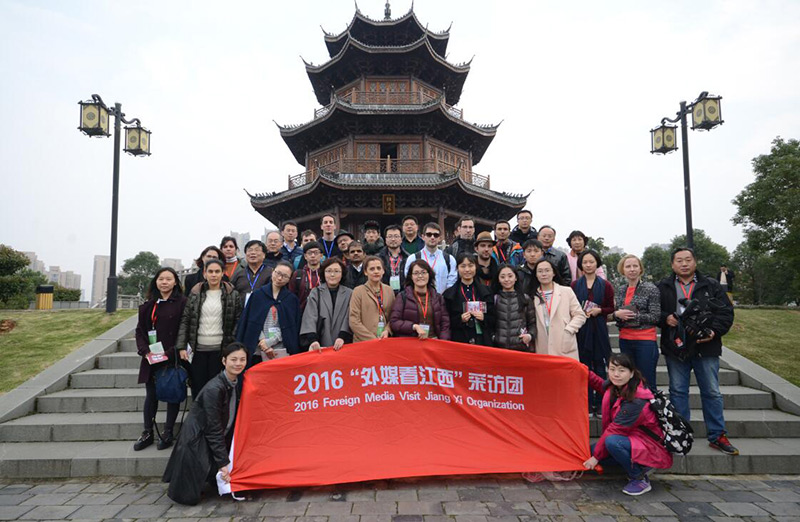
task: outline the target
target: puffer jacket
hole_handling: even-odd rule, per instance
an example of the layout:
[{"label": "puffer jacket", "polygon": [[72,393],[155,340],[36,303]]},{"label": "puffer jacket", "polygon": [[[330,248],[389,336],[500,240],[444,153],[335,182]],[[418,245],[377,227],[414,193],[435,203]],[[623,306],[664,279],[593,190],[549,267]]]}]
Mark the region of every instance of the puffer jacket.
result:
[{"label": "puffer jacket", "polygon": [[[206,293],[208,289],[208,282],[196,284],[190,291],[188,301],[182,315],[176,346],[178,350],[186,350],[187,342],[195,350],[197,346],[197,334],[202,306],[206,298]],[[221,282],[222,296],[223,334],[222,347],[235,341],[235,332],[242,310],[242,305],[238,293],[230,283]]]},{"label": "puffer jacket", "polygon": [[522,328],[526,328],[531,337],[531,346],[536,338],[536,313],[534,305],[528,296],[522,293],[502,291],[495,295],[495,328],[494,345],[498,347],[520,351],[533,351],[532,347],[523,343],[519,337]]},{"label": "puffer jacket", "polygon": [[[420,324],[420,308],[415,295],[413,286],[408,285],[397,296],[392,309],[390,323],[393,335],[403,337],[416,337],[417,333],[413,329],[413,324]],[[433,314],[434,332],[429,336],[444,340],[451,340],[450,325],[450,318],[443,297],[434,288],[429,288],[428,293],[430,312]]]}]

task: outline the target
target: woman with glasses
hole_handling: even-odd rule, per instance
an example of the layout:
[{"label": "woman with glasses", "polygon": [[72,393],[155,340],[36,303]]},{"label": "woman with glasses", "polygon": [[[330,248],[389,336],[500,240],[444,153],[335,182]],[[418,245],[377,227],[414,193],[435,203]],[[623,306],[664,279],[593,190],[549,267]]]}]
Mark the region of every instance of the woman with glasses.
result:
[{"label": "woman with glasses", "polygon": [[458,281],[443,293],[450,319],[451,340],[464,343],[492,346],[492,340],[494,328],[494,304],[491,289],[487,286],[476,280],[477,266],[477,257],[473,254],[463,252],[458,254],[456,258],[458,274]]},{"label": "woman with glasses", "polygon": [[292,265],[285,261],[279,261],[273,270],[269,281],[265,285],[253,292],[242,314],[237,333],[237,340],[246,346],[251,356],[247,365],[251,366],[259,362],[300,353],[299,336],[301,318],[299,300],[287,287],[293,271]]},{"label": "woman with glasses", "polygon": [[391,333],[389,318],[395,298],[395,294],[389,285],[383,283],[384,268],[381,259],[375,256],[368,256],[364,261],[364,270],[367,275],[367,282],[355,288],[350,301],[349,318],[350,328],[353,334],[353,343],[375,339],[387,339]]},{"label": "woman with glasses", "polygon": [[353,290],[341,284],[345,270],[345,263],[337,257],[333,257],[326,260],[321,267],[324,282],[310,290],[303,315],[300,332],[300,345],[312,351],[331,346],[336,350],[341,349],[344,344],[352,342],[353,337],[349,325],[349,305]]},{"label": "woman with glasses", "polygon": [[434,338],[450,340],[450,320],[443,297],[436,290],[434,272],[425,260],[418,260],[411,263],[408,273],[410,277],[406,279],[404,290],[399,293],[392,309],[390,323],[394,335],[404,337],[418,337],[419,339]]}]

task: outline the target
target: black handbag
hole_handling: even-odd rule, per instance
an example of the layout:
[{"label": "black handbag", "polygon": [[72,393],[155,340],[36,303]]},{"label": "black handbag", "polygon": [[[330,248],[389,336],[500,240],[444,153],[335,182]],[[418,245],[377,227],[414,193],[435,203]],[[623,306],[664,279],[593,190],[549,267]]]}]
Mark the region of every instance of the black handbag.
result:
[{"label": "black handbag", "polygon": [[187,399],[187,388],[188,372],[184,367],[178,364],[178,358],[176,353],[174,365],[165,365],[157,370],[155,374],[156,397],[158,401],[178,404]]}]

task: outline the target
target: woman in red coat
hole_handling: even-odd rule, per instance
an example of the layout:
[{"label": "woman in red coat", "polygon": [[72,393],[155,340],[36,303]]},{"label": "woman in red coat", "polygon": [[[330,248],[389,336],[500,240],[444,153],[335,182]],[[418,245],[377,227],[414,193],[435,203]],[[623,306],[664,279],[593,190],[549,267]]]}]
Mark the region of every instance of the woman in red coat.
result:
[{"label": "woman in red coat", "polygon": [[397,295],[391,312],[390,321],[391,330],[395,336],[405,337],[434,338],[450,340],[450,318],[442,295],[436,291],[435,274],[427,262],[421,259],[415,261],[409,266],[405,283],[405,288]]},{"label": "woman in red coat", "polygon": [[672,456],[659,441],[653,438],[640,428],[644,427],[659,437],[663,437],[663,433],[656,417],[649,404],[649,400],[653,398],[653,393],[644,384],[641,373],[637,370],[627,354],[613,354],[609,360],[608,372],[609,380],[605,381],[590,371],[589,376],[590,386],[603,394],[602,407],[602,434],[593,447],[592,457],[583,464],[588,469],[593,469],[599,462],[612,459],[627,472],[629,481],[623,490],[625,494],[636,496],[651,491],[651,486],[647,475],[652,468],[667,469],[672,466]]},{"label": "woman in red coat", "polygon": [[[135,335],[138,353],[142,358],[140,365],[138,383],[145,383],[146,395],[143,409],[144,421],[144,431],[133,447],[135,451],[139,451],[151,445],[154,441],[153,429],[158,406],[156,395],[154,375],[158,368],[167,364],[175,364],[175,349],[181,317],[188,299],[182,294],[178,274],[171,268],[166,267],[160,269],[151,281],[147,295],[147,301],[139,307],[138,320]],[[171,446],[173,441],[173,429],[179,410],[180,403],[168,403],[166,423],[157,446],[160,451]],[[153,350],[162,350],[169,360],[165,362],[156,362],[152,355]],[[153,359],[152,364],[148,357]]]}]

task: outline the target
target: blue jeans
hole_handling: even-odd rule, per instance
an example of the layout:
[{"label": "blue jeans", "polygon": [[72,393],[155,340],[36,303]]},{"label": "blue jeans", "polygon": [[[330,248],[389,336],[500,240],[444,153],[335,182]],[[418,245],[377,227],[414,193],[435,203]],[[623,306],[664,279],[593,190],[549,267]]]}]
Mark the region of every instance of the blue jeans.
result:
[{"label": "blue jeans", "polygon": [[[640,479],[649,468],[644,468],[632,462],[631,447],[630,439],[622,435],[608,435],[605,440],[605,445],[607,450],[611,456],[611,459],[605,459],[599,463],[604,466],[617,465],[623,469],[631,480]],[[592,445],[592,453],[594,449],[594,445]]]},{"label": "blue jeans", "polygon": [[656,371],[659,355],[658,347],[656,341],[634,340],[619,339],[619,345],[621,353],[626,354],[630,356],[634,364],[640,371],[646,380],[649,389],[655,393],[657,384],[656,379]]},{"label": "blue jeans", "polygon": [[719,357],[704,357],[696,356],[684,361],[668,355],[666,359],[669,376],[670,399],[679,413],[688,420],[690,419],[690,412],[688,392],[689,391],[691,371],[694,370],[697,382],[700,389],[703,415],[707,430],[707,439],[712,442],[725,433],[725,424],[723,410],[724,405],[722,395],[719,388]]}]

